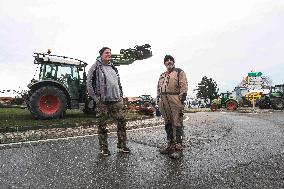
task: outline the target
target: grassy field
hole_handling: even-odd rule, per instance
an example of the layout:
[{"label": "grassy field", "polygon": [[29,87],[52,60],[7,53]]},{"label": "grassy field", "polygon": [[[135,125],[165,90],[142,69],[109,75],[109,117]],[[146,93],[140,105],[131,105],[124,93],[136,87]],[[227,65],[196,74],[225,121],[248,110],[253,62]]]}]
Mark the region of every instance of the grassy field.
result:
[{"label": "grassy field", "polygon": [[[82,126],[93,125],[97,122],[93,115],[88,115],[79,110],[67,110],[66,115],[64,119],[43,120],[39,120],[33,119],[30,113],[27,109],[11,108],[0,108],[0,131],[6,129],[17,129],[26,127],[27,128],[34,128],[38,127],[39,128],[62,127]],[[127,120],[132,120],[136,119],[141,118],[141,115],[135,113],[129,112],[126,116]]]}]

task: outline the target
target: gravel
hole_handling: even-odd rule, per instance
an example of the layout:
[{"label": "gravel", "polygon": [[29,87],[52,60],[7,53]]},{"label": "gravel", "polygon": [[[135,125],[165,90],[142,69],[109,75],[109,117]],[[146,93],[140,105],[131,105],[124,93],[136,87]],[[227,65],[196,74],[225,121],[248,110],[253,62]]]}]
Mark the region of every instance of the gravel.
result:
[{"label": "gravel", "polygon": [[[12,132],[0,133],[0,144],[16,143],[20,142],[33,141],[48,139],[53,139],[70,137],[81,136],[92,135],[97,134],[97,126],[95,125],[91,125],[89,126],[81,126],[70,128],[55,128],[45,129],[31,130],[19,132]],[[159,117],[155,117],[155,118],[144,119],[132,121],[128,121],[126,125],[127,130],[129,130],[148,127],[152,127],[157,126],[163,124],[163,120]],[[115,132],[116,130],[116,126],[115,124],[111,124],[107,126],[110,133],[111,132]]]}]

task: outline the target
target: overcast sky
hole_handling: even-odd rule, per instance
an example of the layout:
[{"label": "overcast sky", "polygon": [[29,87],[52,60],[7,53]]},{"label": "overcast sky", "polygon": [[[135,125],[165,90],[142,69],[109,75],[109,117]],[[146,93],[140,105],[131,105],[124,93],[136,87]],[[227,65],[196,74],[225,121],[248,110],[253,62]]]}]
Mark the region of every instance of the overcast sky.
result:
[{"label": "overcast sky", "polygon": [[261,71],[265,75],[269,76],[275,84],[284,83],[284,23],[284,0],[177,0],[173,1],[165,0],[109,0],[105,1],[89,0],[72,1],[68,0],[0,0],[0,89],[26,89],[26,86],[34,76],[36,68],[32,56],[34,52],[46,52],[49,47],[53,54],[69,56],[80,59],[89,63],[88,69],[95,60],[101,47],[108,46],[112,49],[112,54],[119,53],[120,48],[128,48],[148,43],[152,46],[153,57],[142,61],[137,61],[128,66],[120,66],[119,69],[125,96],[137,96],[148,93],[156,97],[156,87],[159,76],[165,70],[163,59],[166,54],[170,54],[176,59],[176,67],[180,67],[186,72],[189,84],[189,93],[192,94],[198,82],[205,76],[213,78],[217,83],[221,91],[233,90],[246,74],[252,70]]}]

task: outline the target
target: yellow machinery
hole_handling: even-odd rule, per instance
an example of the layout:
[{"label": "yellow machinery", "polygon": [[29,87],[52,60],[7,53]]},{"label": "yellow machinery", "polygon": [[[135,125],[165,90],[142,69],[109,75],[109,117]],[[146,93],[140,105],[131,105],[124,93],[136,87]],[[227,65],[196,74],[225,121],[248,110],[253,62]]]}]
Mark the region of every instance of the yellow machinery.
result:
[{"label": "yellow machinery", "polygon": [[262,93],[264,92],[248,92],[248,94],[247,92],[243,98],[244,102],[244,105],[252,106],[254,102],[254,104],[256,104],[262,96]]}]

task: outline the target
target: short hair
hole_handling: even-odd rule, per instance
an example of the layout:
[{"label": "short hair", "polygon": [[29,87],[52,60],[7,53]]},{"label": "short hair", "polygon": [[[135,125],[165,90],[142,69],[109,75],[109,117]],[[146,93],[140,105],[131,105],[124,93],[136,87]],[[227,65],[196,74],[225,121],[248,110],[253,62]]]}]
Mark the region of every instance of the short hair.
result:
[{"label": "short hair", "polygon": [[112,50],[108,47],[103,47],[99,52],[100,56],[102,56],[102,55],[106,49],[109,49],[110,51]]},{"label": "short hair", "polygon": [[170,55],[166,55],[164,58],[164,64],[168,59],[173,61],[175,64],[175,62],[174,58]]}]

